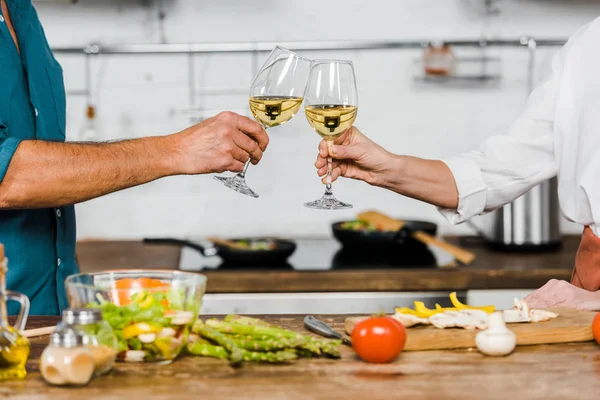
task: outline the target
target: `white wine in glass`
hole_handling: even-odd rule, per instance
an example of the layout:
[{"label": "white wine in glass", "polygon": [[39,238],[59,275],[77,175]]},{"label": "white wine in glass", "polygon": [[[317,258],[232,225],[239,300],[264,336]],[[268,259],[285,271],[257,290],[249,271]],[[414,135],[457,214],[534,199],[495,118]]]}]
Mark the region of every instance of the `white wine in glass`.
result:
[{"label": "white wine in glass", "polygon": [[265,127],[272,127],[280,125],[288,121],[293,118],[300,108],[303,101],[303,97],[280,96],[252,96],[249,101],[251,111],[255,119]]},{"label": "white wine in glass", "polygon": [[[333,144],[333,140],[341,135],[350,128],[356,119],[358,108],[357,91],[353,66],[350,61],[336,60],[316,60],[312,66],[305,95],[305,113],[310,126],[326,141],[329,147]],[[332,210],[352,208],[352,205],[338,200],[334,195],[332,189],[332,158],[328,156],[328,168],[325,192],[320,199],[303,204],[308,208]]]},{"label": "white wine in glass", "polygon": [[[282,47],[277,46],[271,53],[255,77],[250,90],[249,107],[256,121],[266,129],[281,125],[293,118],[299,110],[302,104],[305,89],[311,64],[311,60]],[[222,182],[225,186],[238,192],[256,198],[260,196],[246,184],[245,177],[250,161],[249,159],[245,165],[243,171],[232,177],[214,176],[218,181]]]},{"label": "white wine in glass", "polygon": [[356,118],[357,110],[357,106],[333,105],[316,105],[305,107],[305,112],[310,126],[325,140],[333,140],[350,128]]}]

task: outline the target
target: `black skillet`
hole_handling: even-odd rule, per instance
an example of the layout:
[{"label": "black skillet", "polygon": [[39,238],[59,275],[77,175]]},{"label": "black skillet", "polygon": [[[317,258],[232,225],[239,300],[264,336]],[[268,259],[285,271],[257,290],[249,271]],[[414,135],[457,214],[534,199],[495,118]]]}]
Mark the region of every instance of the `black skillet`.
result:
[{"label": "black skillet", "polygon": [[[342,228],[343,223],[351,221],[341,221],[332,224],[332,229],[333,235],[342,245],[346,249],[358,252],[371,249],[376,250],[404,251],[409,253],[412,249],[419,253],[428,246],[408,235],[401,235],[395,231],[360,231]],[[431,222],[411,220],[405,220],[405,226],[407,229],[399,232],[408,232],[416,230],[422,231],[430,235],[435,236],[437,232],[437,225]]]},{"label": "black skillet", "polygon": [[213,244],[214,248],[207,248],[197,243],[186,240],[170,238],[147,238],[143,239],[143,243],[154,244],[169,244],[181,246],[186,246],[196,250],[204,256],[208,257],[216,255],[222,259],[224,264],[231,265],[269,265],[278,264],[285,265],[287,259],[296,251],[296,244],[290,240],[256,237],[258,238],[238,238],[228,239],[231,241],[237,241],[241,240],[250,241],[272,241],[275,245],[274,249],[262,250],[249,250],[233,248],[225,245],[217,244]]}]

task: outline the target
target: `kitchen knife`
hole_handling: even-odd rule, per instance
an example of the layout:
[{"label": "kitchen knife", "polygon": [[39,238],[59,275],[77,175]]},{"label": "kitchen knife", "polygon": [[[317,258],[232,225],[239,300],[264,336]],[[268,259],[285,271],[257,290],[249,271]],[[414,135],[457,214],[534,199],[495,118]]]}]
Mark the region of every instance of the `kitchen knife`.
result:
[{"label": "kitchen knife", "polygon": [[329,325],[313,316],[306,316],[304,319],[305,328],[312,332],[328,338],[339,339],[341,340],[343,344],[352,347],[351,341],[339,333],[333,330]]}]

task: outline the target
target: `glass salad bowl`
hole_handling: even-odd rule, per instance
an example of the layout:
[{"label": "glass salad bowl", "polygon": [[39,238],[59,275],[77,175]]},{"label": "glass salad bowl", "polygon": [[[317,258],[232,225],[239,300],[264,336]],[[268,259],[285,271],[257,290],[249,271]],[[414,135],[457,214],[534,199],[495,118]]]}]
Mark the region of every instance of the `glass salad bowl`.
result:
[{"label": "glass salad bowl", "polygon": [[114,329],[118,342],[117,360],[128,362],[152,362],[169,363],[177,357],[186,344],[192,326],[197,319],[206,287],[207,276],[191,272],[152,270],[117,270],[95,273],[70,275],[65,282],[70,308],[101,308],[103,317]]}]

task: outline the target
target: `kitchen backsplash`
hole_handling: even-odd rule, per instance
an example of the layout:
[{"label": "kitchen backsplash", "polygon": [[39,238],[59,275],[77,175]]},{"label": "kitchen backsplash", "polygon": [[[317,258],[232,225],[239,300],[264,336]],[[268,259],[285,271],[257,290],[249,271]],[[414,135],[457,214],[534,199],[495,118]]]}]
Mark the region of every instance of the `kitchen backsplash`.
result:
[{"label": "kitchen backsplash", "polygon": [[[600,15],[600,1],[497,1],[500,13],[485,20],[481,0],[415,0],[275,1],[249,2],[242,0],[164,0],[166,15],[163,31],[156,20],[156,10],[135,2],[85,0],[75,5],[52,0],[35,3],[52,46],[82,46],[87,43],[157,43],[164,37],[170,43],[205,42],[284,41],[378,39],[475,39],[484,32],[490,37],[517,39],[521,35],[565,39],[582,25]],[[262,197],[254,200],[225,188],[208,176],[171,177],[77,205],[78,238],[135,238],[154,235],[180,236],[266,234],[291,235],[328,235],[330,222],[352,217],[359,211],[373,207],[399,217],[439,222],[442,233],[472,234],[468,226],[450,226],[433,207],[359,182],[345,180],[334,183],[335,194],[356,206],[353,210],[328,212],[305,209],[302,204],[321,195],[323,189],[313,167],[319,138],[309,127],[302,113],[286,125],[270,130],[271,144],[260,165],[251,167],[246,178]],[[500,56],[502,80],[495,84],[454,87],[415,84],[417,50],[306,52],[309,57],[348,58],[355,62],[359,92],[359,110],[356,126],[393,152],[435,158],[471,149],[491,134],[502,134],[524,106],[527,93],[527,51],[520,48],[489,49],[489,55]],[[188,87],[188,56],[101,56],[92,59],[93,96],[98,115],[99,140],[166,134],[185,128],[191,121],[180,112],[190,106]],[[226,109],[248,114],[246,94],[252,77],[252,56],[240,54],[194,56],[196,82],[200,90],[225,90],[233,93],[196,96],[194,106],[215,112]],[[84,82],[83,59],[80,55],[57,55],[65,71],[67,90],[80,90]],[[84,122],[85,98],[75,95],[68,96],[68,140],[76,140]],[[541,78],[556,48],[540,49],[536,61],[537,80]],[[580,228],[563,220],[563,232],[580,232]],[[259,65],[267,54],[260,54]]]}]

